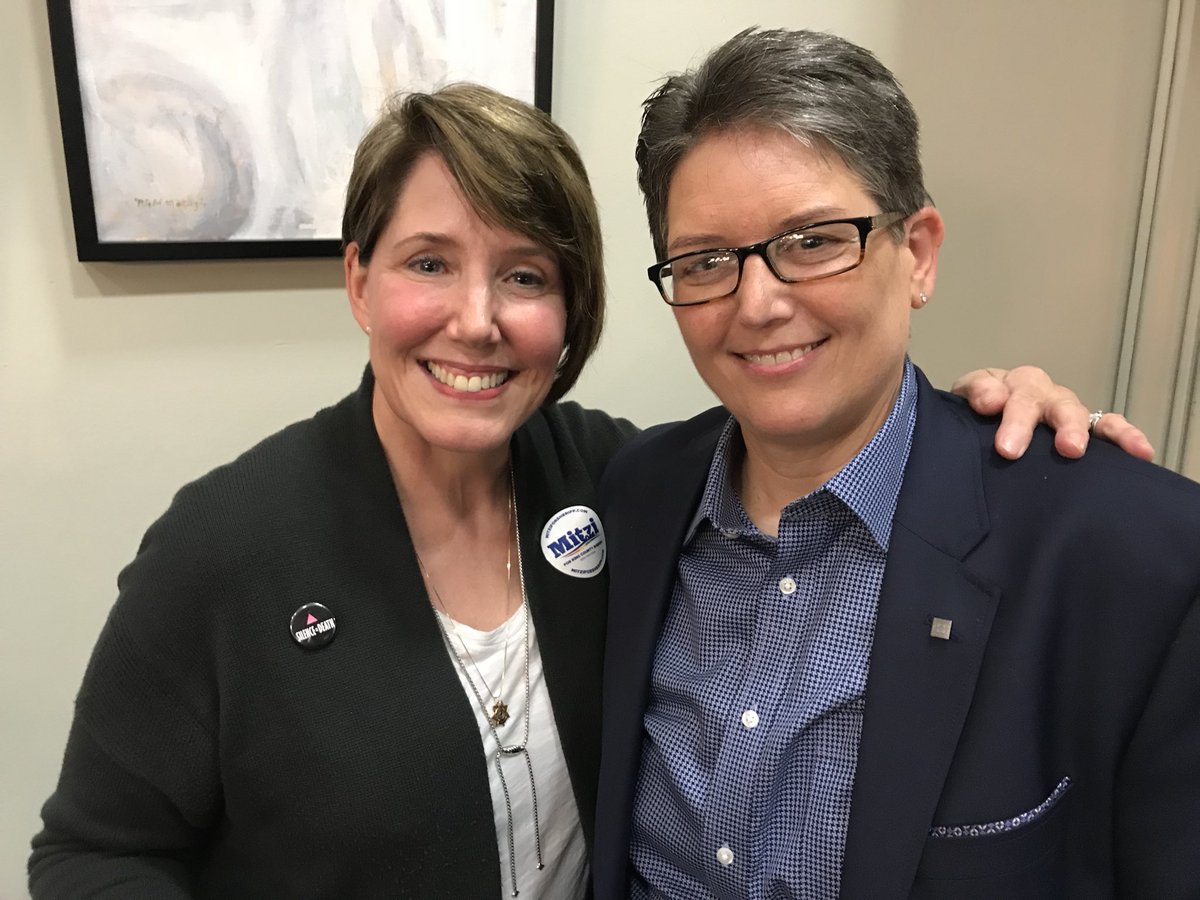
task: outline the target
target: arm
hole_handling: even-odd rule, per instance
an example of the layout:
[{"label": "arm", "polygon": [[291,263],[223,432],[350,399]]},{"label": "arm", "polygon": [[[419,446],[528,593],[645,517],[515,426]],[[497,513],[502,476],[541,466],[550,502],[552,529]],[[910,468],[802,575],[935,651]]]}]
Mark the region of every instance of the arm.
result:
[{"label": "arm", "polygon": [[[1019,458],[1028,446],[1034,427],[1040,422],[1055,430],[1055,448],[1065,457],[1074,458],[1084,455],[1089,438],[1088,420],[1089,411],[1069,388],[1055,384],[1041,368],[1023,366],[1009,370],[997,368],[978,369],[967,373],[955,381],[952,392],[965,398],[976,412],[985,415],[1003,415],[995,443],[997,452],[1009,459]],[[1154,451],[1144,433],[1117,413],[1105,413],[1091,433],[1118,446],[1130,455],[1147,460],[1152,459]]]},{"label": "arm", "polygon": [[163,795],[144,780],[116,763],[76,720],[72,728],[58,787],[43,809],[44,830],[34,838],[29,867],[29,887],[33,900],[74,897],[120,900],[184,900],[190,896],[186,848],[199,843],[197,833],[185,824]]},{"label": "arm", "polygon": [[1115,816],[1118,892],[1123,896],[1166,898],[1194,897],[1200,876],[1195,850],[1200,844],[1200,716],[1200,597],[1194,600],[1166,654],[1118,773]]},{"label": "arm", "polygon": [[216,689],[202,629],[180,625],[204,620],[186,611],[201,608],[199,586],[207,584],[212,572],[199,575],[203,560],[179,546],[167,515],[149,531],[136,559],[120,576],[120,595],[100,635],[82,682],[57,788],[43,808],[44,829],[34,839],[29,865],[29,885],[33,899],[71,897],[188,898],[190,875],[222,808],[215,734]]}]

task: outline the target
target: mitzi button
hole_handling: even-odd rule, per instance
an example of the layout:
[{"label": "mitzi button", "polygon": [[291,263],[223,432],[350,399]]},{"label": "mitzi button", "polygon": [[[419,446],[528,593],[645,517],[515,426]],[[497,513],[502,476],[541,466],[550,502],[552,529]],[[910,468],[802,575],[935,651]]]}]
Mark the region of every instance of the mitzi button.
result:
[{"label": "mitzi button", "polygon": [[332,641],[336,632],[336,619],[328,608],[321,603],[313,602],[302,606],[294,612],[291,618],[290,628],[293,639],[301,646],[307,649],[321,649]]}]

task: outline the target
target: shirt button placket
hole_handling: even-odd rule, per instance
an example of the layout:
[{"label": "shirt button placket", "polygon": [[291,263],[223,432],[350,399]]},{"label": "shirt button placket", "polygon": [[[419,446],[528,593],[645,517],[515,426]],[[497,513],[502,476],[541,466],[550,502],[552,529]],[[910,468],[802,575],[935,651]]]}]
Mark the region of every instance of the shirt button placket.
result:
[{"label": "shirt button placket", "polygon": [[780,591],[784,596],[789,596],[795,593],[797,589],[797,582],[790,576],[785,576],[779,580],[778,585]]}]

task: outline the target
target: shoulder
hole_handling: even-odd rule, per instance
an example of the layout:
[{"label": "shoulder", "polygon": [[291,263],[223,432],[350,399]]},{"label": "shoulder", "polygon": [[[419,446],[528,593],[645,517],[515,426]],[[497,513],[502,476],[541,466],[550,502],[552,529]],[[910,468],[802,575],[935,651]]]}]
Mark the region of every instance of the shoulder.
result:
[{"label": "shoulder", "polygon": [[638,428],[628,420],[614,417],[600,410],[586,408],[571,400],[542,407],[517,433],[518,452],[532,452],[541,460],[542,466],[554,461],[567,469],[581,468],[588,473],[593,481],[598,479],[615,453],[638,433]]},{"label": "shoulder", "polygon": [[[994,449],[994,437],[999,418],[975,414],[963,399],[938,390],[931,390],[922,395],[922,402],[929,401],[972,433],[979,449],[987,481],[1009,490],[1023,483],[1039,491],[1060,490],[1094,496],[1108,504],[1115,494],[1136,505],[1179,507],[1185,511],[1200,510],[1200,484],[1162,466],[1135,458],[1111,443],[1098,439],[1090,440],[1086,453],[1080,459],[1067,459],[1054,449],[1054,432],[1042,424],[1037,427],[1026,453],[1017,461],[1004,460]],[[918,429],[923,416],[931,410],[918,408]]]},{"label": "shoulder", "polygon": [[209,671],[213,660],[259,632],[260,619],[278,617],[277,600],[297,585],[345,576],[347,551],[359,531],[383,532],[389,523],[384,517],[396,505],[365,476],[376,464],[386,470],[386,462],[373,460],[369,449],[375,434],[354,395],[270,436],[232,460],[179,489],[164,513],[148,527],[132,560],[119,572],[117,596],[95,652],[93,684],[114,661],[144,656],[161,673],[175,673],[160,680],[200,685],[196,672]]},{"label": "shoulder", "polygon": [[640,510],[661,507],[669,496],[681,504],[690,504],[706,477],[717,441],[731,415],[724,407],[714,407],[688,420],[651,427],[630,441],[612,460],[601,484],[601,502],[607,512],[632,510],[634,515],[641,515]]},{"label": "shoulder", "polygon": [[657,459],[661,460],[678,459],[681,453],[689,456],[700,455],[707,461],[730,415],[727,409],[717,405],[687,420],[657,425],[645,430],[627,443],[613,460],[612,467],[613,472],[633,468],[642,468],[647,461]]},{"label": "shoulder", "polygon": [[191,616],[214,610],[224,596],[244,592],[247,580],[267,579],[293,561],[337,543],[337,522],[347,518],[338,512],[363,492],[364,473],[387,463],[373,459],[370,450],[374,432],[356,408],[357,394],[269,436],[234,459],[179,489],[162,515],[146,530],[134,558],[119,575],[117,613],[164,621],[186,609]]},{"label": "shoulder", "polygon": [[343,480],[353,474],[370,438],[359,433],[366,427],[354,407],[354,395],[314,415],[274,433],[233,459],[179,489],[158,527],[211,531],[210,539],[219,539],[222,533],[235,541],[266,526],[286,527],[287,520],[320,508],[327,495],[339,491]]},{"label": "shoulder", "polygon": [[1101,553],[1105,547],[1129,561],[1132,554],[1175,555],[1182,562],[1196,559],[1195,546],[1200,540],[1200,484],[1159,465],[1134,458],[1112,444],[1097,439],[1090,442],[1083,458],[1067,460],[1055,451],[1052,430],[1039,425],[1025,454],[1013,462],[1000,457],[993,445],[998,418],[978,416],[960,399],[934,390],[922,394],[913,451],[931,460],[942,460],[949,447],[956,446],[950,431],[967,430],[966,445],[979,455],[980,483],[991,525],[1028,541],[1050,542],[1057,546],[1089,546]]}]

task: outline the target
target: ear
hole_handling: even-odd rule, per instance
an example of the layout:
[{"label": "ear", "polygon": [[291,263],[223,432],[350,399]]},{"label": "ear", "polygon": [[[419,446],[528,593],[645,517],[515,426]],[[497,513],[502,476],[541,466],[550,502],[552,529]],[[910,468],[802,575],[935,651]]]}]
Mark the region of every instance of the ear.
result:
[{"label": "ear", "polygon": [[938,257],[945,230],[944,221],[936,208],[926,206],[909,217],[906,242],[914,262],[911,278],[911,305],[914,310],[922,307],[921,295],[932,296],[935,288]]},{"label": "ear", "polygon": [[370,320],[370,312],[366,294],[367,267],[360,261],[358,242],[350,242],[344,252],[343,265],[346,290],[352,312],[361,329],[369,334]]}]

